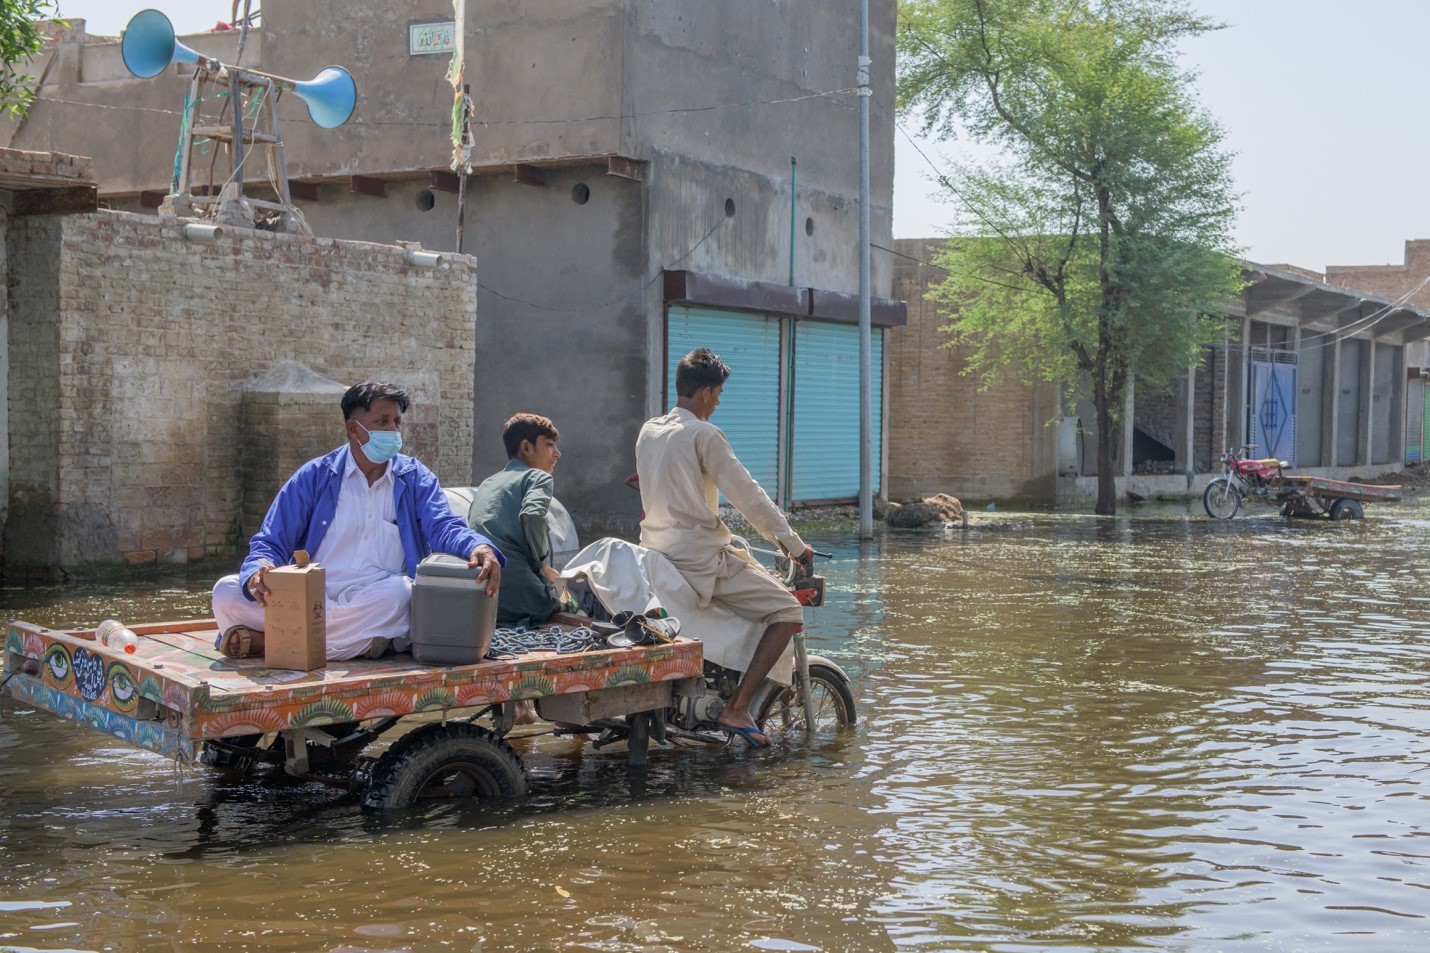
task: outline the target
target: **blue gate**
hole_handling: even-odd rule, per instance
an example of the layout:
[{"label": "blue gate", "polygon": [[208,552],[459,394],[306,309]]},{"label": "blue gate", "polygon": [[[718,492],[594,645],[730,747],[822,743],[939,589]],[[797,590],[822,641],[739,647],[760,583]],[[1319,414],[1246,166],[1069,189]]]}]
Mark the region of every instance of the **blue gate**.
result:
[{"label": "blue gate", "polygon": [[[859,328],[854,325],[801,321],[796,327],[795,344],[792,499],[797,502],[857,498],[859,491]],[[881,484],[881,457],[883,330],[875,328],[871,335],[871,401],[872,405],[871,466],[872,492],[877,495]]]},{"label": "blue gate", "polygon": [[681,357],[697,347],[709,347],[733,370],[722,392],[720,405],[711,421],[724,432],[738,458],[772,499],[777,498],[778,468],[780,353],[780,320],[763,314],[725,311],[687,306],[670,306],[667,323],[667,410],[676,402],[675,369]]},{"label": "blue gate", "polygon": [[1254,456],[1266,458],[1275,457],[1294,466],[1296,462],[1296,431],[1295,398],[1297,390],[1297,355],[1293,352],[1264,348],[1252,348],[1250,361],[1249,424],[1249,442],[1255,445]]}]

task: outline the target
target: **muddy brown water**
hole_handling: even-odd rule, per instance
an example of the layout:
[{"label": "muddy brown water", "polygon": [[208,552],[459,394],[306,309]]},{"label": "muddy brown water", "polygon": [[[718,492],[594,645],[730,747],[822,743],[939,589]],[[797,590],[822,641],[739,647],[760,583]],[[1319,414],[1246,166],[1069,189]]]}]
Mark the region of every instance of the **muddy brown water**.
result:
[{"label": "muddy brown water", "polygon": [[[655,751],[644,775],[629,774],[620,755],[542,736],[517,742],[533,778],[528,800],[490,810],[450,805],[396,818],[363,814],[353,795],[265,774],[239,780],[172,763],[5,699],[0,738],[0,949],[43,950],[976,950],[1426,950],[1430,936],[1430,500],[1374,509],[1365,523],[1287,522],[1264,511],[1221,524],[1180,508],[1140,509],[1127,516],[984,514],[1007,522],[1001,531],[885,534],[869,547],[827,536],[830,605],[812,613],[811,642],[851,672],[862,719],[855,732],[810,752]],[[206,581],[177,579],[113,589],[3,589],[5,614],[55,626],[207,615]]]}]

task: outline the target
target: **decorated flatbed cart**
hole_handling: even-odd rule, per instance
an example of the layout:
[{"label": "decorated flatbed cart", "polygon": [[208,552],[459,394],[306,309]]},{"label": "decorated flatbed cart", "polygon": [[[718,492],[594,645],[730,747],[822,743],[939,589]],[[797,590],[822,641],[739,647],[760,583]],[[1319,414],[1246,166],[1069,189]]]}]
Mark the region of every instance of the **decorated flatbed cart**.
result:
[{"label": "decorated flatbed cart", "polygon": [[[54,630],[13,620],[5,628],[4,689],[15,699],[183,763],[239,766],[258,761],[279,762],[288,773],[357,791],[370,809],[400,808],[433,797],[515,798],[526,792],[526,774],[519,756],[503,738],[515,721],[517,702],[528,701],[544,716],[585,728],[622,723],[631,763],[644,763],[649,739],[661,731],[661,713],[678,704],[681,693],[699,693],[704,682],[701,642],[681,637],[667,643],[596,649],[576,654],[537,653],[467,665],[428,666],[402,653],[381,659],[335,662],[311,672],[268,669],[261,658],[228,660],[214,648],[215,623],[203,620],[131,627],[139,641],[132,655],[97,643],[94,630]],[[376,737],[406,719],[424,722],[398,738],[379,758],[362,758],[359,753]],[[478,716],[489,718],[491,727],[476,724]]]},{"label": "decorated flatbed cart", "polygon": [[1314,476],[1292,475],[1286,472],[1288,464],[1275,458],[1257,459],[1249,456],[1255,446],[1248,445],[1222,455],[1222,475],[1209,482],[1203,495],[1204,509],[1210,517],[1229,520],[1236,515],[1245,500],[1279,507],[1283,515],[1301,517],[1327,517],[1333,520],[1363,519],[1365,504],[1400,502],[1403,489],[1398,485],[1375,485],[1335,480]]}]

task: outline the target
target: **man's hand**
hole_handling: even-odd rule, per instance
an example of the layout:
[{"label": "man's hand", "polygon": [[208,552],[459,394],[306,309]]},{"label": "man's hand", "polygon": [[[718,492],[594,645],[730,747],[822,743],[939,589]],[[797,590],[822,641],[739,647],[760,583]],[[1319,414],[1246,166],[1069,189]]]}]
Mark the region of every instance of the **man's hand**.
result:
[{"label": "man's hand", "polygon": [[558,581],[560,577],[558,572],[552,567],[547,565],[543,565],[540,570],[542,576],[548,581],[555,585]]},{"label": "man's hand", "polygon": [[480,544],[473,549],[468,562],[469,567],[481,567],[477,577],[478,582],[486,581],[486,593],[489,598],[495,598],[499,592],[501,572],[501,566],[496,556],[495,550],[489,544]]},{"label": "man's hand", "polygon": [[266,607],[266,599],[270,592],[264,577],[269,569],[273,568],[273,563],[264,557],[260,562],[259,568],[250,576],[246,584],[249,592],[259,606]]},{"label": "man's hand", "polygon": [[799,563],[807,567],[811,565],[815,552],[811,546],[806,545],[805,549],[797,558]]}]

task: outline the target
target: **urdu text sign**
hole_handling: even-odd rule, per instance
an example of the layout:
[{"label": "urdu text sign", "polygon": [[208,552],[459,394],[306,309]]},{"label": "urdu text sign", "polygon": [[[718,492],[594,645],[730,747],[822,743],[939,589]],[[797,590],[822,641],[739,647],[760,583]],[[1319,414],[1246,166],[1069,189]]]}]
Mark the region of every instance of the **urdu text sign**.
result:
[{"label": "urdu text sign", "polygon": [[454,21],[409,24],[409,55],[450,54],[455,51],[456,35]]}]

